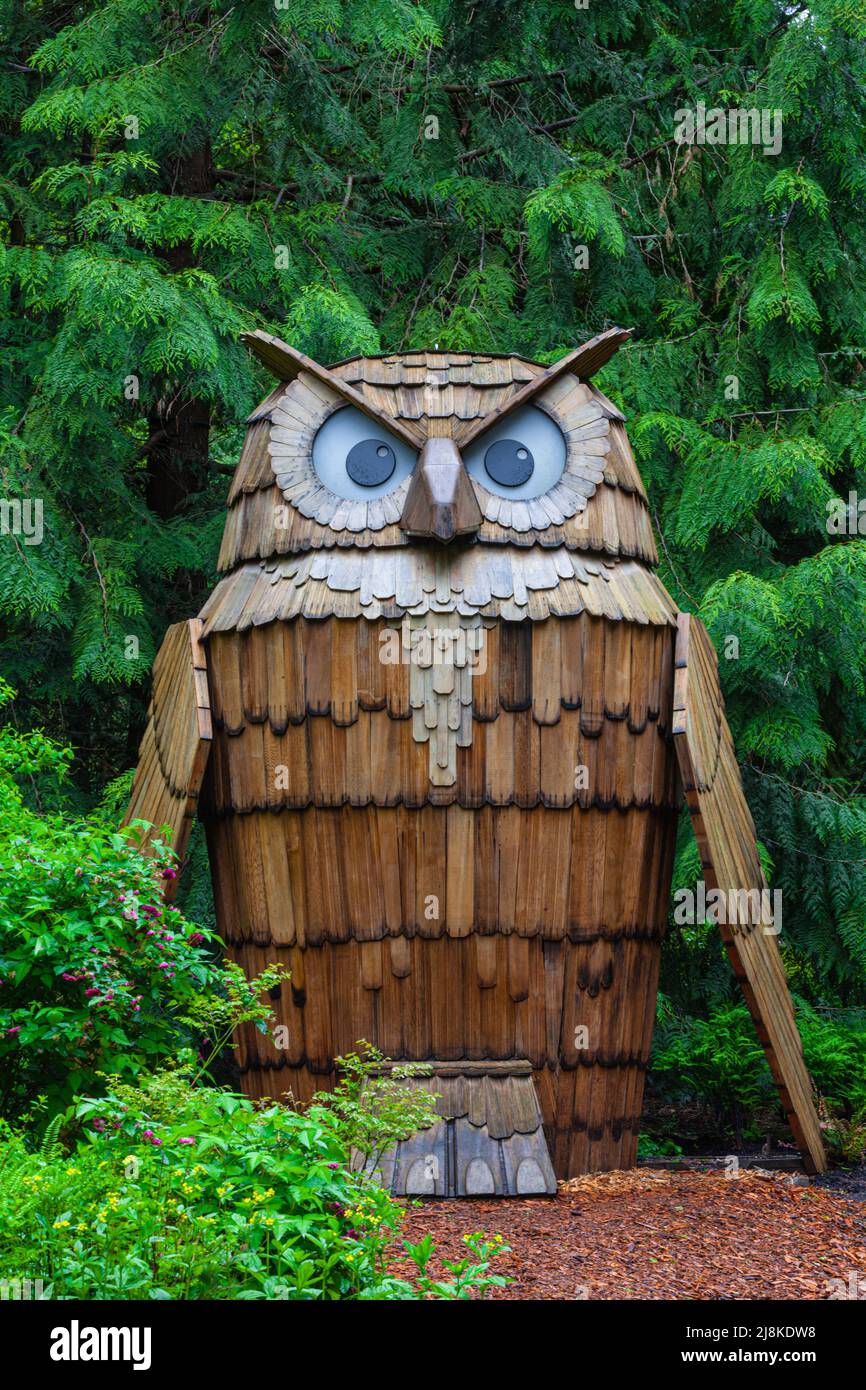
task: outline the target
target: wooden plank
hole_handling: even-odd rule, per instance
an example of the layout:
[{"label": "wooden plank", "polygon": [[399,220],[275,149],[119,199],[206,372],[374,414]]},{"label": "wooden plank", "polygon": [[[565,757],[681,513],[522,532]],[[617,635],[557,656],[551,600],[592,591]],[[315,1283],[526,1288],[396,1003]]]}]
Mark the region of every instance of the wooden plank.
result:
[{"label": "wooden plank", "polygon": [[[145,848],[163,823],[170,827],[170,842],[182,865],[212,743],[212,722],[206,675],[206,659],[200,640],[203,624],[199,618],[172,625],[168,630],[154,664],[154,690],[140,752],[139,762],[123,824],[144,819],[154,828],[144,837]],[[165,894],[170,900],[177,888],[177,880],[167,880]]]},{"label": "wooden plank", "polygon": [[279,339],[269,334],[257,330],[241,335],[241,339],[277,378],[286,382],[294,381],[304,372],[360,410],[372,420],[394,433],[416,450],[423,442],[423,434],[415,426],[393,416],[387,415],[370,400],[346,381]]},{"label": "wooden plank", "polygon": [[[752,818],[744,795],[735,753],[724,713],[715,652],[702,622],[688,614],[679,614],[675,662],[674,739],[707,887],[731,894],[741,890],[763,892],[767,887],[760,863]],[[819,1124],[776,936],[765,930],[759,920],[720,923],[721,934],[763,1046],[786,1114],[808,1172],[823,1171],[827,1164]]]},{"label": "wooden plank", "polygon": [[479,419],[470,422],[457,433],[458,448],[464,449],[480,434],[502,419],[513,410],[529,403],[542,391],[567,373],[586,381],[607,362],[630,336],[630,331],[619,328],[612,328],[590,340],[531,379],[500,406]]}]

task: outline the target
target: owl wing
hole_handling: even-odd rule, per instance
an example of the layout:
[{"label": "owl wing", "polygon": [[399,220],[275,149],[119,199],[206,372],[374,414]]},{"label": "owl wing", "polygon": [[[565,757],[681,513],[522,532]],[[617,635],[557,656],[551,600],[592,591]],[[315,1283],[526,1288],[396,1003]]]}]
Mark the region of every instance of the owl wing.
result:
[{"label": "owl wing", "polygon": [[165,825],[170,829],[170,843],[181,860],[187,845],[211,745],[212,727],[205,651],[199,639],[204,624],[198,618],[171,625],[154,662],[152,694],[145,731],[139,748],[139,760],[124,824],[143,819],[152,827],[144,836],[144,844]]},{"label": "owl wing", "polygon": [[722,937],[762,1044],[793,1133],[808,1171],[823,1171],[827,1162],[783,963],[769,912],[769,899],[761,896],[767,887],[759,857],[753,820],[746,802],[718,678],[717,656],[705,627],[697,618],[680,612],[676,645],[673,730],[675,746],[708,891],[717,888],[725,894],[725,920],[719,923]]}]

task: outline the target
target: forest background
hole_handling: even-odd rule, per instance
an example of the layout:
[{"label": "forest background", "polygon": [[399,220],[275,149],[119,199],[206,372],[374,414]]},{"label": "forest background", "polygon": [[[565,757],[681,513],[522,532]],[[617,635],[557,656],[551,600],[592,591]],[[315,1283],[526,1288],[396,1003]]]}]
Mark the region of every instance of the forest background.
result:
[{"label": "forest background", "polygon": [[[151,663],[167,624],[195,613],[213,585],[227,489],[250,411],[271,385],[238,341],[241,331],[264,327],[319,360],[433,345],[555,359],[613,323],[635,333],[597,382],[622,407],[650,499],[664,580],[681,608],[701,614],[716,643],[731,726],[772,884],[784,893],[784,951],[813,1068],[825,1093],[851,1114],[866,1100],[864,1017],[866,998],[866,553],[856,501],[866,486],[866,3],[838,0],[810,4],[571,0],[292,0],[203,3],[132,0],[75,4],[32,1],[0,4],[0,322],[0,488],[5,499],[42,499],[42,542],[6,526],[0,541],[0,666],[18,695],[4,715],[18,731],[41,728],[74,751],[70,778],[22,777],[23,796],[38,811],[78,816],[122,804],[144,723]],[[662,1111],[689,1099],[757,1135],[773,1090],[713,927],[673,928],[666,950],[650,1095]],[[755,110],[778,122],[780,145],[677,139],[678,112]],[[199,843],[180,898],[187,918],[212,926],[209,878]],[[693,887],[700,867],[685,817],[674,883]]]}]

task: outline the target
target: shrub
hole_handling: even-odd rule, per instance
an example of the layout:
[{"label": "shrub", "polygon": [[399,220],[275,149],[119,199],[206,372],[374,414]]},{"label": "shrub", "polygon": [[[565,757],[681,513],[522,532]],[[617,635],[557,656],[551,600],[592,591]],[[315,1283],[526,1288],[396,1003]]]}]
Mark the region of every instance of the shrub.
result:
[{"label": "shrub", "polygon": [[[26,803],[20,783],[42,787],[64,783],[70,753],[38,732],[22,734],[7,724],[0,735],[0,1113],[15,1119],[41,1095],[49,1115],[65,1107],[76,1092],[93,1088],[99,1070],[132,1077],[193,1042],[197,1024],[185,1016],[198,993],[223,990],[223,970],[214,962],[211,934],[197,929],[161,898],[165,881],[176,873],[171,852],[159,842],[152,856],[140,852],[133,834],[116,832],[98,820],[72,819],[59,810],[40,815]],[[0,682],[0,705],[11,695]]]},{"label": "shrub", "polygon": [[866,1104],[856,1108],[850,1118],[832,1113],[825,1100],[821,1099],[819,1103],[819,1113],[824,1142],[831,1156],[845,1163],[861,1164],[866,1158]]},{"label": "shrub", "polygon": [[[703,1018],[677,1012],[661,994],[650,1072],[655,1091],[671,1101],[697,1100],[732,1118],[734,1130],[753,1128],[759,1116],[778,1101],[766,1059],[745,1005],[718,1005]],[[840,1136],[857,1133],[856,1117],[866,1115],[866,1034],[862,1010],[820,1011],[797,999],[796,1009],[806,1065],[822,1102],[822,1115]]]},{"label": "shrub", "polygon": [[745,1110],[755,1110],[767,1104],[775,1094],[768,1066],[747,1010],[741,1005],[720,1006],[712,1010],[708,1019],[675,1013],[665,1006],[666,1001],[660,996],[659,1018],[651,1063],[651,1074],[673,1098],[695,1097],[707,1104],[730,1111],[737,1104]]},{"label": "shrub", "polygon": [[337,1058],[338,1080],[330,1091],[316,1093],[315,1102],[332,1112],[346,1143],[352,1151],[355,1166],[373,1174],[386,1150],[419,1130],[428,1128],[435,1122],[437,1093],[406,1084],[414,1077],[431,1075],[431,1067],[422,1063],[406,1063],[390,1066],[379,1048],[361,1039],[356,1051]]},{"label": "shrub", "polygon": [[38,1152],[30,1151],[22,1135],[6,1127],[0,1133],[0,1264],[8,1280],[42,1280],[44,1297],[102,1299],[222,1298],[307,1300],[465,1298],[504,1281],[488,1271],[497,1242],[470,1235],[466,1259],[450,1265],[451,1279],[435,1282],[426,1271],[433,1250],[429,1241],[405,1247],[416,1271],[412,1280],[388,1273],[391,1252],[402,1221],[402,1210],[381,1187],[351,1169],[347,1140],[337,1111],[315,1103],[305,1114],[270,1102],[259,1107],[239,1095],[194,1083],[190,1066],[159,1073],[135,1087],[112,1079],[105,1096],[80,1100],[73,1109],[79,1134],[71,1157],[63,1157],[53,1125]]},{"label": "shrub", "polygon": [[803,1043],[804,1057],[816,1088],[831,1109],[841,1111],[850,1116],[857,1111],[866,1111],[866,1015],[862,1009],[820,1010],[802,1004],[798,1010],[798,1023]]}]

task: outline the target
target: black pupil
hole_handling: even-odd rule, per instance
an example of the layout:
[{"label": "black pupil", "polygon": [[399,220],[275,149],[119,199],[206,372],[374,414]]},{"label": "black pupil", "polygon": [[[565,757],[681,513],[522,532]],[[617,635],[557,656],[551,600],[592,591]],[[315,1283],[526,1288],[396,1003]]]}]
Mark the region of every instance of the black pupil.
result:
[{"label": "black pupil", "polygon": [[529,449],[518,441],[511,439],[504,439],[495,442],[487,449],[484,461],[486,470],[490,477],[501,486],[518,487],[530,478],[534,470],[534,459]]},{"label": "black pupil", "polygon": [[371,438],[356,443],[348,453],[346,461],[347,474],[359,486],[372,487],[380,485],[388,480],[394,471],[396,464],[396,458],[393,449],[381,440]]}]

